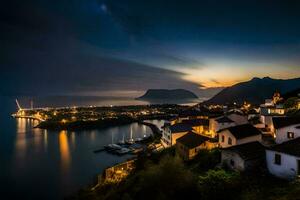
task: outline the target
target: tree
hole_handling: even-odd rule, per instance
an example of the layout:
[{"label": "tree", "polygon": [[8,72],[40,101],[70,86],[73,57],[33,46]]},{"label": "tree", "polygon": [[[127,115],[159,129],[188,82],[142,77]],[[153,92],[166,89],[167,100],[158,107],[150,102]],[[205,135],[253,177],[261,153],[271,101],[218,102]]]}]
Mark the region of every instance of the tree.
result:
[{"label": "tree", "polygon": [[298,99],[297,97],[293,97],[288,99],[287,99],[284,104],[284,108],[289,110],[293,110],[298,108]]}]

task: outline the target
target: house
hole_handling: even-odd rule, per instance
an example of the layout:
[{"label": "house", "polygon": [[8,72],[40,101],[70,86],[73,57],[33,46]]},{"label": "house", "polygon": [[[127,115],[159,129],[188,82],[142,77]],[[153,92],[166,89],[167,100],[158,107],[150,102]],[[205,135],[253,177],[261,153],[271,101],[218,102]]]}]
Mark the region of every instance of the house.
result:
[{"label": "house", "polygon": [[246,116],[241,112],[237,110],[232,110],[234,111],[229,111],[227,114],[226,112],[226,116],[230,119],[235,122],[236,125],[240,125],[249,123],[247,117],[248,116]]},{"label": "house", "polygon": [[186,120],[182,120],[182,123],[190,125],[193,129],[193,131],[199,134],[208,135],[209,127],[209,120],[207,119],[203,119],[200,118],[196,119],[192,119]]},{"label": "house", "polygon": [[229,127],[235,126],[236,124],[235,122],[226,116],[220,116],[222,117],[212,118],[209,121],[209,135],[212,137],[216,137],[218,131]]},{"label": "house", "polygon": [[179,155],[181,157],[185,160],[190,160],[194,158],[199,152],[200,150],[205,149],[211,149],[217,147],[217,142],[212,141],[212,139],[198,134],[191,131],[189,132],[183,136],[177,139],[176,144],[176,151]]},{"label": "house", "polygon": [[273,99],[267,99],[265,102],[265,104],[260,105],[260,120],[264,125],[265,123],[265,128],[270,128],[270,127],[272,124],[272,118],[278,116],[284,116],[285,114],[285,110],[282,104],[276,104],[283,98],[281,98],[279,93],[275,93],[273,97]]},{"label": "house", "polygon": [[274,117],[273,116],[272,121],[273,122],[271,128],[272,132],[274,132],[275,141],[277,144],[290,140],[300,137],[300,117]]},{"label": "house", "polygon": [[241,171],[251,171],[264,164],[265,156],[265,147],[260,143],[256,141],[252,142],[234,146],[229,147],[221,150],[221,162],[224,166],[225,165],[231,169]]},{"label": "house", "polygon": [[266,160],[268,171],[275,176],[281,178],[290,180],[295,178],[299,176],[300,172],[300,138],[296,138],[298,139],[291,140],[274,146],[272,148],[266,149]]},{"label": "house", "polygon": [[176,124],[171,125],[169,124],[165,124],[163,127],[162,138],[161,140],[164,146],[168,147],[172,146],[176,144],[176,140],[180,137],[181,137],[190,131],[194,130],[193,129],[190,125],[183,123],[178,123]]},{"label": "house", "polygon": [[243,124],[245,125],[240,125],[232,127],[227,128],[219,131],[218,133],[219,139],[219,145],[223,148],[229,147],[231,146],[243,144],[256,141],[260,142],[262,139],[262,134],[258,129],[253,126],[249,124]]},{"label": "house", "polygon": [[250,110],[249,110],[247,114],[248,114],[248,120],[255,118],[259,118],[259,113],[256,109],[252,109]]}]

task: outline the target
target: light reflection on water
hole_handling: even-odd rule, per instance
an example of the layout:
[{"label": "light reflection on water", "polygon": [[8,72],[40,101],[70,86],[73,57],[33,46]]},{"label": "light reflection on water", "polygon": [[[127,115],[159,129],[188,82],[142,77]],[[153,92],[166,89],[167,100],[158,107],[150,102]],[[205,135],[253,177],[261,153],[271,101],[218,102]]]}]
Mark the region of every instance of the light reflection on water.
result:
[{"label": "light reflection on water", "polygon": [[70,157],[69,145],[67,136],[67,132],[65,131],[61,131],[59,134],[59,145],[61,160],[61,164],[63,171],[67,171],[69,167],[70,163],[71,155]]},{"label": "light reflection on water", "polygon": [[[62,199],[62,197],[68,195],[81,188],[93,182],[94,177],[107,167],[128,159],[131,155],[121,157],[104,152],[96,154],[92,152],[112,142],[115,143],[123,139],[123,134],[125,140],[131,137],[136,138],[150,135],[152,133],[149,127],[135,123],[129,125],[107,128],[109,129],[85,131],[50,131],[32,128],[37,125],[37,121],[24,119],[15,119],[15,126],[14,149],[11,155],[11,163],[7,159],[7,163],[11,174],[9,179],[16,184],[12,188],[17,191],[16,195],[25,195],[32,199]],[[37,185],[44,189],[33,190]]]}]

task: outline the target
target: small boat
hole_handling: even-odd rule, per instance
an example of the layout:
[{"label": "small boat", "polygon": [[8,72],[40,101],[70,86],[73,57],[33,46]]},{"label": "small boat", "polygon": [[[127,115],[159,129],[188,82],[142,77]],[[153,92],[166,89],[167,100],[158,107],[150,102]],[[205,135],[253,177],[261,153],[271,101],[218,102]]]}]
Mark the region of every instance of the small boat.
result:
[{"label": "small boat", "polygon": [[123,133],[123,136],[122,141],[121,139],[118,143],[119,145],[123,145],[127,142],[125,142],[125,138],[123,137],[125,137]]},{"label": "small boat", "polygon": [[114,151],[122,149],[123,148],[119,145],[115,144],[109,144],[106,146],[104,146],[105,149],[109,151]]},{"label": "small boat", "polygon": [[126,139],[126,144],[134,144],[135,142],[135,140],[133,138],[133,133],[132,128],[131,126],[130,137],[127,141]]},{"label": "small boat", "polygon": [[126,144],[134,144],[135,142],[136,141],[132,138],[131,138],[127,140],[126,139]]},{"label": "small boat", "polygon": [[140,138],[137,138],[136,137],[135,142],[140,142],[144,139]]}]

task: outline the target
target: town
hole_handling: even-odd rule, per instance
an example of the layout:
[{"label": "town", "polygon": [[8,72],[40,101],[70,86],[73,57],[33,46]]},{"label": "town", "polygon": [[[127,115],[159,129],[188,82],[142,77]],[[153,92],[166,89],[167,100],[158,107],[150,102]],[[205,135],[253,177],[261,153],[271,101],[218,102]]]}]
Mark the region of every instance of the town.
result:
[{"label": "town", "polygon": [[[277,181],[286,185],[290,182],[297,179],[300,173],[300,95],[286,99],[282,98],[278,91],[270,99],[266,99],[264,103],[260,105],[255,105],[245,102],[241,105],[234,103],[226,105],[210,105],[200,104],[190,107],[173,106],[173,112],[167,111],[172,109],[168,107],[165,111],[157,108],[161,106],[153,106],[157,112],[159,110],[165,120],[164,126],[160,127],[159,138],[146,141],[147,149],[138,153],[138,157],[134,157],[123,163],[107,168],[103,173],[99,175],[95,185],[83,193],[85,198],[86,193],[92,196],[107,192],[107,185],[115,185],[124,184],[128,178],[132,179],[141,170],[139,165],[147,160],[157,160],[164,159],[162,155],[171,155],[179,158],[184,162],[186,166],[200,166],[205,165],[207,169],[206,173],[210,173],[210,170],[216,167],[233,173],[250,174],[254,177],[259,177],[264,176],[277,178]],[[218,177],[213,177],[218,184],[230,185],[229,183],[218,180]],[[219,199],[210,195],[206,199]],[[213,158],[206,160],[208,155],[213,155]],[[261,184],[266,184],[263,180]],[[150,109],[146,112],[151,113]],[[75,198],[81,198],[80,195]]]},{"label": "town", "polygon": [[[147,140],[148,149],[155,152],[170,148],[175,148],[176,154],[186,161],[192,160],[203,150],[207,150],[220,149],[221,153],[220,160],[220,164],[234,170],[241,171],[254,171],[259,167],[265,166],[269,173],[277,177],[289,180],[297,178],[300,172],[300,96],[283,99],[277,91],[271,99],[266,99],[264,104],[256,106],[246,102],[241,105],[234,103],[230,105],[212,105],[198,104],[194,106],[166,105],[127,106],[91,107],[49,108],[39,109],[22,109],[18,102],[19,111],[12,115],[17,118],[21,117],[36,119],[40,121],[38,128],[70,129],[78,127],[83,128],[100,128],[99,124],[109,126],[131,123],[137,121],[141,122],[148,119],[165,119],[164,127],[152,127],[152,131],[155,132],[155,139]],[[111,176],[111,180],[120,180],[120,170],[115,170],[116,174]],[[120,147],[115,144],[110,144],[116,147]],[[122,170],[128,171],[127,167]],[[128,162],[132,163],[132,159]]]}]

